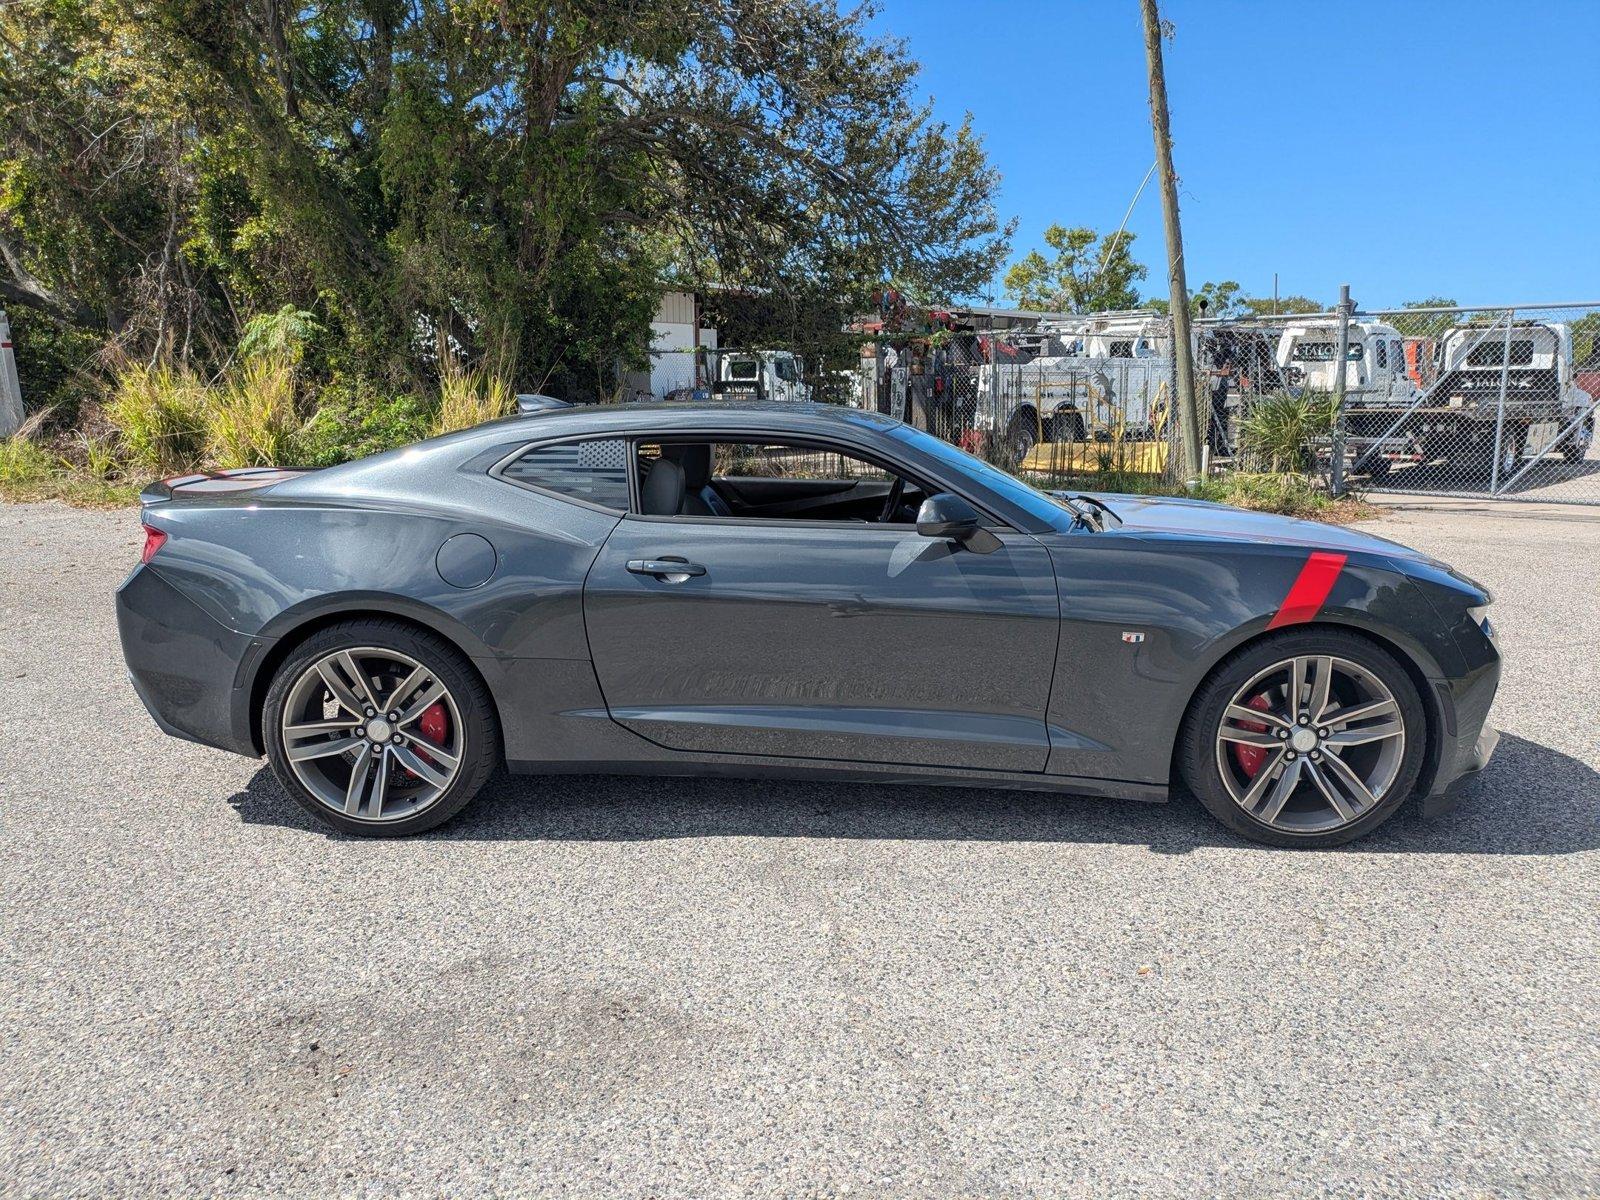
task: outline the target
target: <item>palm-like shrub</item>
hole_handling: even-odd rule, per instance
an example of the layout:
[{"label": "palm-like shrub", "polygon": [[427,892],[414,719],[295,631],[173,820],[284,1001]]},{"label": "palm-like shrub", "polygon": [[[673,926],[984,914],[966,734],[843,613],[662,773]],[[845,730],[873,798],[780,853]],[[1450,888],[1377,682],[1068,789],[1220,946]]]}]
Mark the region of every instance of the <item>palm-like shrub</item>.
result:
[{"label": "palm-like shrub", "polygon": [[1308,473],[1315,462],[1315,442],[1332,435],[1337,410],[1331,394],[1308,391],[1300,396],[1279,393],[1260,398],[1251,404],[1240,424],[1240,448],[1243,455],[1254,467],[1276,473]]}]

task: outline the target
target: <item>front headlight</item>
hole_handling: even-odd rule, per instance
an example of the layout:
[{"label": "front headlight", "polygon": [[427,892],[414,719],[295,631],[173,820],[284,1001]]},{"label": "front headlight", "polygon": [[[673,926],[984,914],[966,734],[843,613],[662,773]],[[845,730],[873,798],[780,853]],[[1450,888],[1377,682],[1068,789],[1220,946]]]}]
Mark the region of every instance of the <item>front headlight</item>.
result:
[{"label": "front headlight", "polygon": [[1497,641],[1497,632],[1490,619],[1489,614],[1490,605],[1470,607],[1468,611],[1470,617],[1476,623],[1487,638],[1493,642]]}]

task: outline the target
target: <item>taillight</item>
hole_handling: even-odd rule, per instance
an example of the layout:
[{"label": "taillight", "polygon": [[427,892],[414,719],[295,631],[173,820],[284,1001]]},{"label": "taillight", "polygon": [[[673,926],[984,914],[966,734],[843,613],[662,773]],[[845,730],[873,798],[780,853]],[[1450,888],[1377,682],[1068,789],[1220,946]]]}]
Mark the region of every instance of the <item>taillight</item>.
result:
[{"label": "taillight", "polygon": [[146,537],[140,560],[142,564],[148,564],[156,553],[168,539],[168,533],[144,523],[143,527]]}]

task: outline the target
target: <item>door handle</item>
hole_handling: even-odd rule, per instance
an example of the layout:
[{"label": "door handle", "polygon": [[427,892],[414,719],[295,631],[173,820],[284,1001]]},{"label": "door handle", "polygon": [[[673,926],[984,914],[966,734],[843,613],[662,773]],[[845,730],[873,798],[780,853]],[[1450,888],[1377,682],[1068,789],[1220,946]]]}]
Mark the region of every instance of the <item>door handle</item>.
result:
[{"label": "door handle", "polygon": [[670,556],[657,559],[641,559],[629,560],[626,564],[626,569],[632,573],[652,576],[668,582],[681,583],[691,577],[704,576],[707,570],[704,566],[679,558]]}]

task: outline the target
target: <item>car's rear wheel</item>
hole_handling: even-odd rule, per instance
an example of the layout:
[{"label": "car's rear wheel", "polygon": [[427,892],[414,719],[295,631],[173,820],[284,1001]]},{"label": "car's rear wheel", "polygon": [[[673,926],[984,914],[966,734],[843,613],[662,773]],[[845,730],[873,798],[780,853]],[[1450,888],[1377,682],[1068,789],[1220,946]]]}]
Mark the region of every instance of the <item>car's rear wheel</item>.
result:
[{"label": "car's rear wheel", "polygon": [[1426,715],[1414,683],[1393,656],[1366,638],[1339,629],[1293,631],[1263,640],[1223,664],[1202,687],[1192,703],[1181,735],[1179,763],[1184,781],[1213,815],[1240,835],[1273,845],[1314,847],[1341,844],[1372,830],[1390,817],[1415,790],[1423,767],[1427,738]]},{"label": "car's rear wheel", "polygon": [[438,637],[394,620],[363,620],[339,624],[314,634],[284,661],[270,685],[261,717],[268,759],[282,786],[315,816],[347,832],[369,836],[396,836],[435,828],[459,812],[480,790],[500,756],[499,738],[491,700],[481,680],[456,650]]}]

